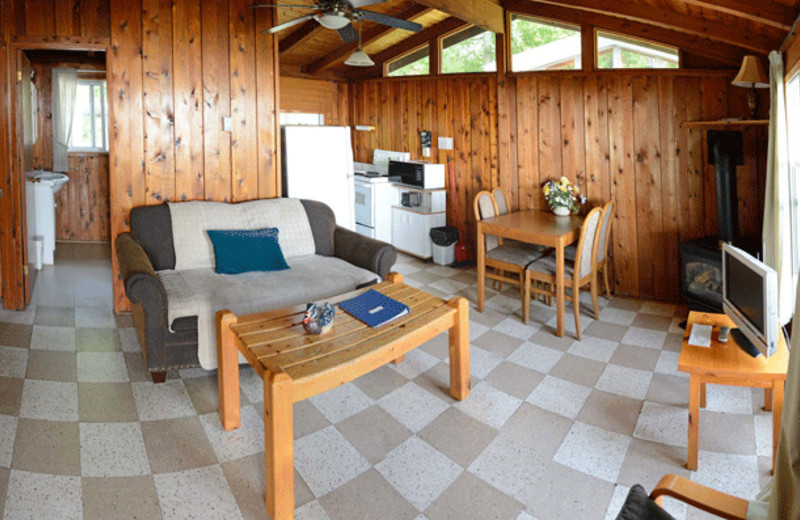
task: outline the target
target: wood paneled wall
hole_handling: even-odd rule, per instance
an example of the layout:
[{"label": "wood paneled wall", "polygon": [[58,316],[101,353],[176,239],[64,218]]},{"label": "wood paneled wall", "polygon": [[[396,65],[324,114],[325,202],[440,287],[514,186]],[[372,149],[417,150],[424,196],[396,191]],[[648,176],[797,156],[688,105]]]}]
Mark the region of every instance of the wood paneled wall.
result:
[{"label": "wood paneled wall", "polygon": [[[454,136],[454,152],[433,150],[432,157],[440,162],[453,158],[459,214],[468,221],[470,237],[475,235],[472,199],[479,190],[501,186],[508,192],[514,208],[546,208],[540,187],[546,180],[565,176],[578,183],[594,206],[611,199],[617,202],[612,248],[615,288],[620,294],[676,301],[679,291],[678,242],[716,233],[716,205],[713,167],[705,165],[705,140],[702,131],[681,129],[681,122],[745,115],[744,90],[730,86],[731,73],[707,72],[616,72],[610,73],[513,75],[500,86],[494,76],[485,75],[397,80],[373,80],[351,85],[351,123],[378,125],[376,133],[355,132],[356,160],[368,161],[374,147],[409,150],[419,158],[418,130],[431,129],[435,136]],[[744,235],[758,235],[762,214],[766,129],[745,131],[746,165],[738,169],[740,229]],[[454,223],[453,205],[448,205],[448,222]],[[503,163],[510,166],[499,168],[499,154]]]},{"label": "wood paneled wall", "polygon": [[[168,201],[201,199],[227,201],[239,201],[280,196],[276,103],[278,91],[276,39],[263,31],[271,26],[272,9],[253,10],[249,0],[218,0],[207,2],[196,0],[134,0],[110,2],[110,51],[108,57],[109,96],[113,121],[111,132],[111,235],[115,236],[128,228],[128,214],[131,207]],[[115,277],[115,310],[120,311],[129,308],[120,283]],[[223,117],[232,117],[233,131],[223,132]]]},{"label": "wood paneled wall", "polygon": [[15,25],[14,30],[15,36],[45,36],[74,37],[78,36],[102,38],[109,36],[109,0],[5,0],[4,4],[13,4]]},{"label": "wood paneled wall", "polygon": [[289,77],[281,76],[280,81],[280,112],[320,113],[324,115],[325,124],[335,126],[347,126],[349,114],[348,109],[348,89],[346,83],[329,81]]}]

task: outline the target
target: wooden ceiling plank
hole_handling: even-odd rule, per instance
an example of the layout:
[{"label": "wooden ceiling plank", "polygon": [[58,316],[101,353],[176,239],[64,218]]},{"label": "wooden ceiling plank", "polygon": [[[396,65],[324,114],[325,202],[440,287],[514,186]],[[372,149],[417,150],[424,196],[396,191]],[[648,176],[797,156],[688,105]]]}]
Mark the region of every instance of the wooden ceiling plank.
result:
[{"label": "wooden ceiling plank", "polygon": [[283,54],[313,35],[322,27],[317,21],[312,19],[305,22],[285,37],[279,41],[279,52]]},{"label": "wooden ceiling plank", "polygon": [[[358,48],[358,42],[355,42],[341,46],[302,68],[303,74],[315,75],[344,59]],[[430,12],[433,9],[419,4],[413,4],[401,12],[392,16],[410,21],[420,17]],[[401,30],[396,28],[388,26],[378,26],[366,33],[362,34],[362,46],[368,45],[392,31]]]},{"label": "wooden ceiling plank", "polygon": [[605,0],[529,0],[533,3],[539,3],[583,10],[600,14],[621,17],[644,23],[651,24],[677,31],[700,36],[740,47],[765,55],[770,51],[778,48],[781,44],[774,38],[718,23],[711,22],[702,18],[692,16],[665,9],[638,3],[617,1],[611,5]]},{"label": "wooden ceiling plank", "polygon": [[588,24],[600,29],[641,38],[673,46],[705,56],[736,67],[741,63],[742,51],[734,46],[726,44],[713,42],[709,39],[634,21],[596,13],[553,5],[532,2],[528,0],[503,0],[502,5],[508,11],[578,24]]},{"label": "wooden ceiling plank", "polygon": [[757,3],[746,0],[684,0],[685,3],[713,10],[777,28],[786,31],[790,30],[793,22],[799,13],[790,6],[778,3],[763,0]]},{"label": "wooden ceiling plank", "polygon": [[417,0],[418,2],[430,7],[446,13],[453,17],[458,18],[473,25],[480,27],[498,34],[504,33],[504,11],[498,4],[489,0],[473,0],[469,1],[457,0]]},{"label": "wooden ceiling plank", "polygon": [[375,66],[363,69],[359,74],[348,75],[348,79],[360,79],[366,77],[381,76],[384,63],[424,45],[443,34],[449,33],[470,25],[468,22],[454,17],[450,17],[384,50],[372,57]]}]

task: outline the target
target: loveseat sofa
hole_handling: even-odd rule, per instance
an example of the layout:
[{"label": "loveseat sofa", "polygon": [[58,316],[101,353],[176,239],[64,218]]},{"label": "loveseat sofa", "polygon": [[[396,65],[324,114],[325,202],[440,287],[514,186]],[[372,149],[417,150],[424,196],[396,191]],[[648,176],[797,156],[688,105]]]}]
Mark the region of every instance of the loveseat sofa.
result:
[{"label": "loveseat sofa", "polygon": [[[216,368],[214,312],[226,308],[238,314],[266,311],[323,299],[369,285],[385,278],[396,259],[396,251],[391,245],[363,236],[336,225],[332,210],[321,202],[280,198],[232,204],[202,201],[174,203],[133,208],[130,215],[130,231],[117,236],[115,246],[126,294],[132,303],[133,318],[146,363],[155,383],[164,381],[167,370],[200,366],[208,370]],[[278,241],[289,269],[265,272],[260,271],[237,274],[216,274],[214,263],[214,249],[206,231],[212,229],[257,229],[266,227],[278,228]]]}]

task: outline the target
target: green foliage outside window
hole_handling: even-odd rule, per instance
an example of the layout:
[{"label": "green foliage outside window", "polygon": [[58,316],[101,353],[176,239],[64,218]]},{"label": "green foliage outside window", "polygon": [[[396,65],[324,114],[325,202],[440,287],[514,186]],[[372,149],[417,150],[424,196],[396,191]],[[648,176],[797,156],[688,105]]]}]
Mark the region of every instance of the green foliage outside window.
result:
[{"label": "green foliage outside window", "polygon": [[[482,31],[463,40],[463,33],[458,33],[443,40],[442,63],[442,73],[460,73],[485,72],[490,65],[494,70],[496,61],[496,42],[494,33],[487,31]],[[462,32],[464,33],[475,32],[474,28]]]}]

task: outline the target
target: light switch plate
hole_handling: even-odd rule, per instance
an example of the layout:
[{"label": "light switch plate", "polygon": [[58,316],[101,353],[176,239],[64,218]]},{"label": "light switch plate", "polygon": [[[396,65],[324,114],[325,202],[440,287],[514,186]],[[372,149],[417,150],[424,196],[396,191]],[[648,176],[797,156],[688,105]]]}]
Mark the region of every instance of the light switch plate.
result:
[{"label": "light switch plate", "polygon": [[451,137],[439,137],[438,140],[438,148],[441,150],[452,150],[453,148],[453,138]]},{"label": "light switch plate", "polygon": [[223,117],[223,131],[230,132],[232,132],[232,118],[230,117]]}]

